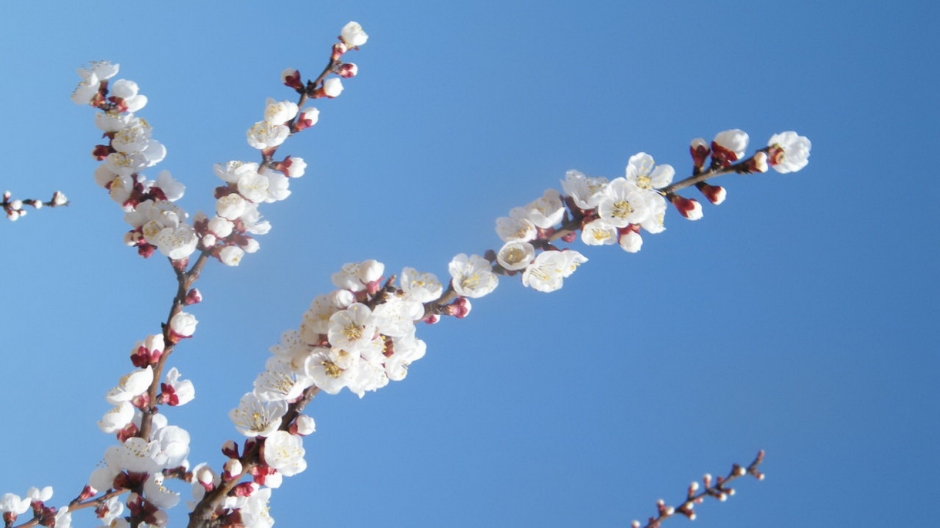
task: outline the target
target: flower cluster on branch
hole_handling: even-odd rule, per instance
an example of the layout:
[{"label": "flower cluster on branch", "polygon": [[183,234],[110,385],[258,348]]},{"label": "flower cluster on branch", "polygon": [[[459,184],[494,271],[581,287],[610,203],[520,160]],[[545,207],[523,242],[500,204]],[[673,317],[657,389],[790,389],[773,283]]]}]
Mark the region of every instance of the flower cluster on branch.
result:
[{"label": "flower cluster on branch", "polygon": [[[267,99],[261,120],[247,128],[246,142],[260,153],[260,161],[237,160],[216,164],[213,172],[224,182],[214,190],[214,212],[190,215],[177,204],[186,188],[165,170],[151,180],[143,173],[166,158],[166,148],[154,138],[151,123],[136,114],[148,103],[135,82],[115,78],[119,65],[100,61],[78,71],[82,80],[71,96],[74,102],[99,109],[94,121],[108,141],[92,148],[92,155],[101,162],[94,179],[119,204],[130,227],[123,240],[145,258],[158,252],[167,257],[177,278],[177,291],[161,330],[137,342],[129,351],[133,368],[104,398],[112,407],[99,422],[99,429],[118,438],[75,499],[62,508],[46,507],[53,490],[31,488],[25,498],[9,493],[0,498],[5,527],[13,527],[17,517],[32,509],[33,518],[17,526],[69,526],[72,511],[92,507],[103,525],[117,528],[167,525],[167,511],[183,500],[171,481],[184,481],[190,489],[190,527],[272,527],[268,504],[273,489],[307,468],[303,438],[316,430],[315,420],[303,411],[317,393],[336,394],[345,388],[360,396],[406,378],[410,365],[427,354],[425,342],[417,337],[418,325],[438,323],[442,317],[467,318],[472,300],[493,293],[502,277],[518,276],[523,285],[545,293],[557,290],[587,257],[568,246],[579,240],[587,246],[616,245],[633,254],[641,250],[644,234],[663,233],[669,203],[687,220],[702,218],[702,208],[696,199],[681,196],[678,191],[694,185],[713,205],[725,201],[725,190],[706,181],[729,173],[793,172],[807,165],[811,142],[791,131],[773,135],[767,145],[746,158],[748,135],[739,129],[719,132],[710,143],[700,138],[691,141],[692,175],[674,183],[675,169],[642,152],[629,158],[624,175],[610,180],[569,170],[558,189],[550,189],[495,222],[502,247],[477,254],[457,254],[448,264],[449,281],[443,282],[433,273],[409,267],[387,277],[385,265],[373,259],[345,265],[331,277],[336,290],[316,297],[300,318],[299,328],[284,333],[252,386],[229,415],[243,442],[227,441],[220,447],[225,459],[216,469],[208,463],[189,464],[190,433],[169,421],[159,409],[187,404],[195,398],[195,385],[166,363],[178,344],[194,335],[198,321],[186,308],[203,301],[195,284],[210,258],[232,267],[260,248],[256,238],[272,229],[258,208],[290,197],[290,181],[303,175],[307,164],[301,157],[277,155],[285,140],[319,122],[319,110],[305,104],[311,99],[333,99],[343,92],[343,80],[356,76],[359,67],[343,59],[369,39],[359,24],[350,21],[330,50],[328,64],[316,78],[304,82],[298,69],[285,69],[280,80],[299,95],[297,102]],[[650,528],[677,512],[693,518],[692,506],[706,495],[720,497],[732,492],[724,486],[743,470],[737,467],[729,477],[707,482],[701,495],[690,488],[688,500],[676,509],[660,504],[660,516],[650,520]],[[34,202],[12,203],[5,194],[4,205],[15,211]],[[757,476],[762,455],[743,472]],[[51,202],[62,205],[65,197],[58,193]]]}]

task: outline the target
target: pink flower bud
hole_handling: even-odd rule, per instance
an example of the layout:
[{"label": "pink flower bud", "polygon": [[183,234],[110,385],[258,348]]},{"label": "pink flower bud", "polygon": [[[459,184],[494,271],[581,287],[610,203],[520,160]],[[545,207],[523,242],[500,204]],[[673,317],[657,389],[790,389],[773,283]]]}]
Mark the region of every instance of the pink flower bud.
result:
[{"label": "pink flower bud", "polygon": [[343,63],[339,68],[336,74],[343,78],[351,78],[357,75],[358,69],[357,65],[353,63]]},{"label": "pink flower bud", "polygon": [[227,440],[222,446],[222,452],[226,457],[233,458],[239,458],[238,446],[236,442],[232,440]]},{"label": "pink flower bud", "polygon": [[764,151],[760,151],[755,153],[746,165],[747,172],[752,173],[765,173],[768,169],[768,156]]},{"label": "pink flower bud", "polygon": [[281,77],[283,83],[287,86],[301,92],[303,91],[303,84],[301,80],[301,75],[298,69],[288,68],[282,72]]},{"label": "pink flower bud", "polygon": [[695,199],[687,199],[677,195],[673,195],[671,199],[673,204],[679,212],[681,214],[686,218],[690,220],[696,220],[701,219],[703,215],[701,206]]},{"label": "pink flower bud", "polygon": [[340,58],[348,49],[344,43],[340,42],[333,45],[332,49],[331,60],[335,61],[340,59]]},{"label": "pink flower bud", "polygon": [[201,302],[203,298],[200,291],[194,288],[187,292],[184,302],[187,305],[197,304],[197,303]]},{"label": "pink flower bud", "polygon": [[706,159],[711,152],[707,142],[702,138],[696,138],[691,141],[690,148],[690,152],[695,167],[700,168],[704,166]]},{"label": "pink flower bud", "polygon": [[700,182],[695,185],[709,201],[712,204],[717,205],[722,204],[726,197],[726,190],[720,186],[713,186],[704,182]]},{"label": "pink flower bud", "polygon": [[312,107],[304,109],[298,118],[294,126],[295,130],[298,131],[311,127],[317,123],[319,115],[319,109]]}]

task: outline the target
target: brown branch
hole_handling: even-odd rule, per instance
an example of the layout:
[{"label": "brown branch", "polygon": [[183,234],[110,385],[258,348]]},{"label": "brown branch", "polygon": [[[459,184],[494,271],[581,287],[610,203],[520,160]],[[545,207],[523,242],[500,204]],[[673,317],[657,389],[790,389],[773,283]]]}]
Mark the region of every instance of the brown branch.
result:
[{"label": "brown branch", "polygon": [[[693,482],[689,487],[686,499],[677,507],[669,506],[662,499],[657,502],[658,516],[649,518],[647,524],[642,528],[659,528],[664,520],[677,515],[683,515],[692,521],[697,517],[693,508],[695,504],[701,504],[706,497],[711,497],[723,502],[735,493],[734,489],[726,486],[731,482],[745,475],[752,475],[758,480],[764,480],[764,474],[758,470],[758,466],[763,462],[765,453],[762,449],[751,464],[746,468],[734,463],[726,478],[720,476],[712,483],[712,475],[706,474],[703,478],[704,488],[700,492],[698,482]],[[641,528],[641,521],[633,520],[631,528]]]}]

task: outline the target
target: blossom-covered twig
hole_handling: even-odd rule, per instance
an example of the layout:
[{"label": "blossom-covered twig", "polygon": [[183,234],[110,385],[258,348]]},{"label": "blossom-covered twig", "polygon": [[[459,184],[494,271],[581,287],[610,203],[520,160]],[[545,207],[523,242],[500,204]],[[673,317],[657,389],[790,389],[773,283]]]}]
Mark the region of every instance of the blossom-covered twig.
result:
[{"label": "blossom-covered twig", "polygon": [[5,191],[2,196],[0,203],[7,217],[11,221],[16,221],[21,217],[26,215],[28,210],[23,207],[29,206],[37,210],[45,206],[53,208],[63,206],[67,206],[69,202],[66,196],[61,191],[55,191],[51,199],[45,202],[39,199],[13,199],[11,191]]},{"label": "blossom-covered twig", "polygon": [[[751,475],[760,481],[764,479],[764,475],[757,467],[763,462],[765,453],[762,449],[753,461],[746,467],[734,464],[726,477],[713,478],[711,474],[704,474],[703,479],[703,488],[699,486],[698,482],[693,481],[688,488],[686,497],[682,503],[677,506],[671,506],[661,499],[657,502],[657,516],[649,518],[646,524],[642,528],[659,528],[664,520],[676,515],[682,515],[691,520],[696,519],[695,505],[703,502],[706,497],[712,497],[722,502],[735,494],[735,490],[727,486],[731,482],[745,475]],[[641,522],[635,519],[631,524],[632,528],[641,528]]]}]

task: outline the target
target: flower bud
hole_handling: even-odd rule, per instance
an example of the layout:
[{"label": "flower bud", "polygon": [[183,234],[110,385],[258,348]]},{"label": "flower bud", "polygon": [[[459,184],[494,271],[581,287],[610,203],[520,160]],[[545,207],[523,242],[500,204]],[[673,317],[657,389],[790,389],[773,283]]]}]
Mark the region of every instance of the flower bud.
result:
[{"label": "flower bud", "polygon": [[348,49],[344,43],[340,42],[333,45],[332,48],[331,60],[335,61],[340,59],[340,58]]},{"label": "flower bud", "polygon": [[296,131],[300,131],[316,124],[319,116],[319,110],[314,107],[310,107],[304,109],[295,123],[294,127]]},{"label": "flower bud", "polygon": [[180,312],[173,316],[169,324],[171,342],[176,343],[181,339],[188,338],[193,335],[198,323],[197,319],[191,314],[184,312]]},{"label": "flower bud", "polygon": [[733,129],[718,133],[712,141],[712,157],[713,163],[726,168],[743,157],[747,147],[749,139],[747,133],[738,129]]},{"label": "flower bud", "polygon": [[300,414],[297,417],[290,427],[291,434],[306,436],[315,432],[315,422],[313,418],[307,415]]},{"label": "flower bud", "polygon": [[282,81],[285,85],[298,91],[298,92],[302,92],[304,88],[299,70],[288,68],[282,72],[281,77]]},{"label": "flower bud", "polygon": [[189,305],[196,304],[202,301],[203,298],[200,291],[196,287],[187,292],[184,302],[185,305]]},{"label": "flower bud", "polygon": [[696,138],[691,141],[690,148],[690,152],[695,167],[700,168],[704,166],[706,159],[711,152],[707,142],[702,138]]},{"label": "flower bud", "polygon": [[344,26],[341,31],[340,37],[343,43],[350,48],[356,48],[366,43],[368,39],[368,35],[363,30],[362,26],[356,22],[352,21]]},{"label": "flower bud", "polygon": [[357,65],[353,63],[343,63],[339,68],[336,74],[343,78],[351,78],[357,75],[358,71]]},{"label": "flower bud", "polygon": [[699,182],[695,185],[709,201],[712,204],[717,205],[722,204],[726,197],[726,190],[720,186],[713,186],[703,182]]},{"label": "flower bud", "polygon": [[696,220],[701,219],[703,215],[701,206],[695,199],[687,199],[677,195],[672,195],[671,201],[678,211],[686,218],[690,220]]}]

